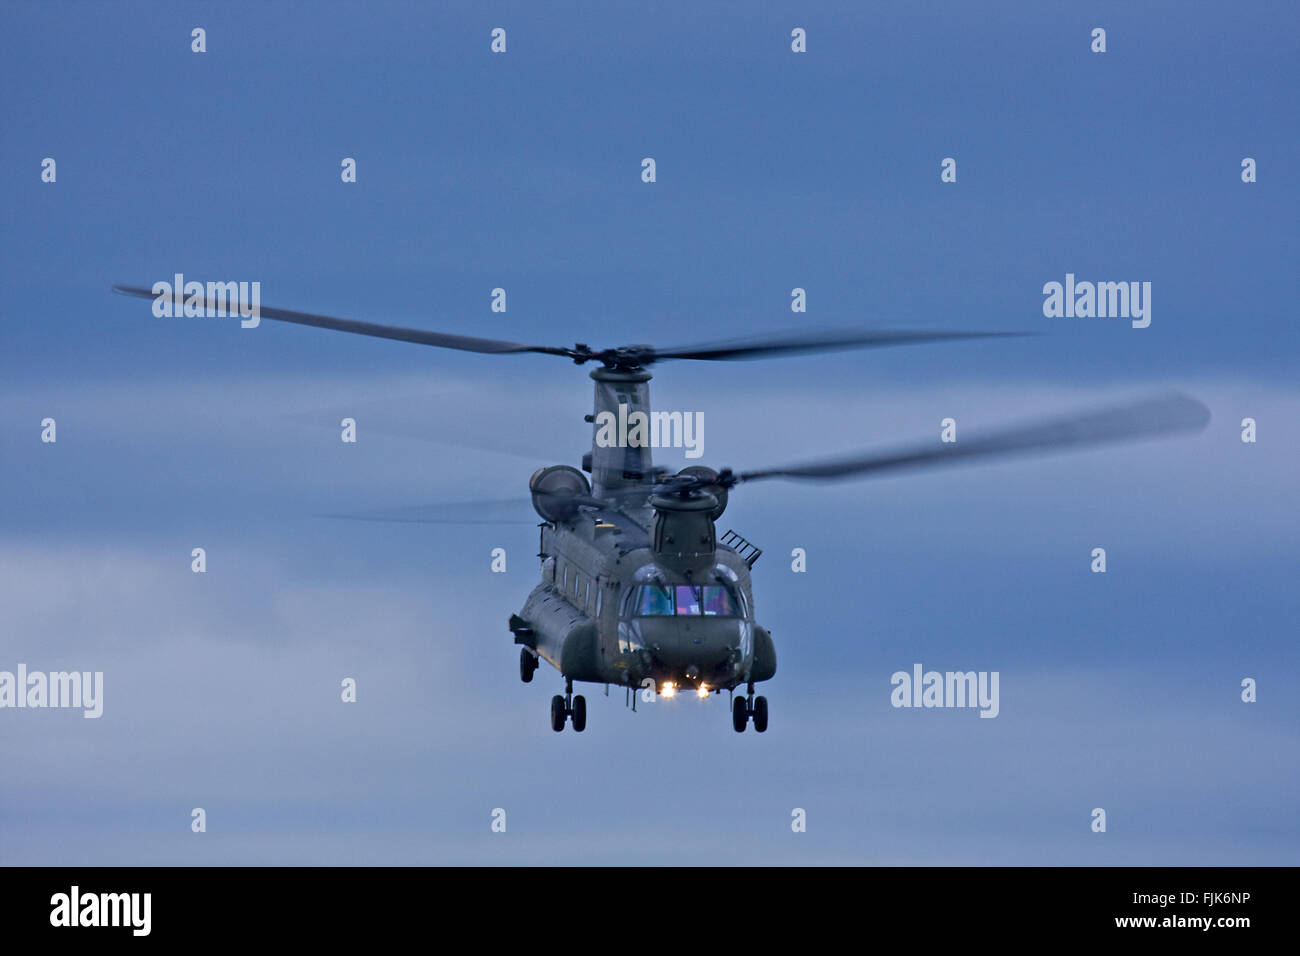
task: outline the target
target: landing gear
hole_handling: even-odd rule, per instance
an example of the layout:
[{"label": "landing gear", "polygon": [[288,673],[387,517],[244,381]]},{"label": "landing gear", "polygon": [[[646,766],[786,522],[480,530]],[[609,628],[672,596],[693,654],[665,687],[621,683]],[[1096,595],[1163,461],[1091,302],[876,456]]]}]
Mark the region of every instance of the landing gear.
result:
[{"label": "landing gear", "polygon": [[744,731],[749,718],[749,714],[747,702],[744,697],[734,697],[733,702],[732,714],[733,716],[733,727],[735,731],[739,733]]},{"label": "landing gear", "polygon": [[732,713],[734,730],[739,733],[744,731],[750,718],[752,718],[755,731],[763,734],[768,728],[768,702],[764,696],[753,697],[754,686],[752,682],[747,687],[748,692],[746,697],[734,697]]},{"label": "landing gear", "polygon": [[521,681],[527,683],[532,681],[534,674],[538,667],[538,658],[526,648],[521,648],[520,653],[520,675]]},{"label": "landing gear", "polygon": [[567,720],[571,720],[574,731],[579,733],[585,730],[586,722],[586,704],[585,699],[582,695],[572,696],[572,679],[566,679],[566,692],[564,696],[556,695],[551,700],[551,728],[556,732],[562,731]]}]

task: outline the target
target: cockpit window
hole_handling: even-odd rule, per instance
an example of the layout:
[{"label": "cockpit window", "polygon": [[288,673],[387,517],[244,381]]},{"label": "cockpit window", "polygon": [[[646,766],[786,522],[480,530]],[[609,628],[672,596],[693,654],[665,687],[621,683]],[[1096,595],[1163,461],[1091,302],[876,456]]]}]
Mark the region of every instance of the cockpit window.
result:
[{"label": "cockpit window", "polygon": [[639,590],[635,606],[635,614],[639,616],[737,616],[739,605],[730,587],[725,585],[679,585],[668,587],[657,585],[642,585]]},{"label": "cockpit window", "polygon": [[690,586],[675,586],[676,615],[684,615],[699,616],[701,612],[699,588]]},{"label": "cockpit window", "polygon": [[706,616],[734,616],[738,614],[737,602],[733,598],[729,588],[718,585],[710,585],[695,589],[702,592],[702,613]]},{"label": "cockpit window", "polygon": [[667,588],[656,585],[641,586],[635,612],[639,616],[648,616],[671,615],[673,611],[673,597]]}]

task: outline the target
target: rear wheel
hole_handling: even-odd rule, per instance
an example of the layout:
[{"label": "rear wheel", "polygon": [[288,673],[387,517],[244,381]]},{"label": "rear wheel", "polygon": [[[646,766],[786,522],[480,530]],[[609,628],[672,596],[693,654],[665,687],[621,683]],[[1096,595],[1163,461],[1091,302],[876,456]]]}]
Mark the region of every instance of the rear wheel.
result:
[{"label": "rear wheel", "polygon": [[749,716],[747,703],[744,697],[736,696],[733,701],[733,727],[736,732],[744,732]]},{"label": "rear wheel", "polygon": [[538,666],[537,658],[525,648],[521,648],[520,653],[520,677],[522,681],[526,683],[531,681]]},{"label": "rear wheel", "polygon": [[762,733],[766,731],[768,724],[768,703],[765,697],[759,696],[754,700],[753,718],[754,728],[758,733]]},{"label": "rear wheel", "polygon": [[573,698],[573,702],[571,716],[572,727],[575,732],[581,732],[585,729],[586,721],[586,704],[584,696],[578,695]]},{"label": "rear wheel", "polygon": [[558,694],[552,697],[551,706],[551,723],[552,729],[556,732],[562,731],[567,717],[564,698]]}]

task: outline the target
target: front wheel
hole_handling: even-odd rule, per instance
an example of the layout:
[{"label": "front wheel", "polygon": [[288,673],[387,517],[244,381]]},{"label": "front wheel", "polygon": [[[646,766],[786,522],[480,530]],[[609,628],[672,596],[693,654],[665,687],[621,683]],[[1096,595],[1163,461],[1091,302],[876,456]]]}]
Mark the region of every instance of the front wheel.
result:
[{"label": "front wheel", "polygon": [[551,723],[552,729],[556,732],[560,732],[563,730],[567,716],[564,698],[558,694],[552,697],[551,706]]},{"label": "front wheel", "polygon": [[573,702],[571,716],[572,727],[575,732],[581,732],[585,729],[587,712],[585,698],[580,695],[573,697]]},{"label": "front wheel", "polygon": [[747,723],[749,715],[747,703],[744,697],[736,696],[733,701],[733,727],[736,732],[744,732]]},{"label": "front wheel", "polygon": [[757,696],[754,702],[753,717],[754,727],[757,733],[764,733],[768,725],[768,703],[765,697]]}]

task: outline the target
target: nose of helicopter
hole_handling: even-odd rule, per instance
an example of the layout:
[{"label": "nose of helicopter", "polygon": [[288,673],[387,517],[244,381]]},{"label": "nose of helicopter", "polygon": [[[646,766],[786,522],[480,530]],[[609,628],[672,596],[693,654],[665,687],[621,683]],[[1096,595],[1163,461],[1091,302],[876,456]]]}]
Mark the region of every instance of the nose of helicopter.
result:
[{"label": "nose of helicopter", "polygon": [[733,662],[741,649],[741,630],[744,622],[737,618],[720,618],[679,616],[656,619],[644,618],[639,621],[642,641],[660,667],[669,671],[673,677],[690,681],[714,678],[719,667]]}]

